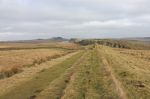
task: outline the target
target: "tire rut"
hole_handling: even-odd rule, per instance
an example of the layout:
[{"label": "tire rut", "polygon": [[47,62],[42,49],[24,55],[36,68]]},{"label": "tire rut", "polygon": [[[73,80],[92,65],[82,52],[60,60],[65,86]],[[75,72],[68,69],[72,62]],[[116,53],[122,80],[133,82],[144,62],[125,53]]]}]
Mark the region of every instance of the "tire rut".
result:
[{"label": "tire rut", "polygon": [[105,57],[102,57],[102,61],[103,63],[106,67],[106,68],[110,74],[110,75],[112,79],[119,94],[120,99],[127,99],[126,93],[124,91],[120,82],[121,81],[118,81],[113,72],[108,62]]},{"label": "tire rut", "polygon": [[85,58],[86,52],[72,65],[72,66],[65,71],[65,73],[52,82],[51,82],[49,86],[40,93],[38,94],[36,99],[62,99],[63,95],[65,94],[65,90],[72,79],[75,71],[75,67],[76,69],[77,67],[83,60]]},{"label": "tire rut", "polygon": [[[81,62],[85,60],[85,55],[86,57],[87,52],[76,62],[78,63],[74,65],[79,65]],[[60,98],[60,99],[64,99],[64,96],[67,91],[67,89],[68,87],[69,83],[63,91],[63,94]],[[69,82],[73,81],[75,74],[74,76],[74,72],[70,77],[70,81]]]}]

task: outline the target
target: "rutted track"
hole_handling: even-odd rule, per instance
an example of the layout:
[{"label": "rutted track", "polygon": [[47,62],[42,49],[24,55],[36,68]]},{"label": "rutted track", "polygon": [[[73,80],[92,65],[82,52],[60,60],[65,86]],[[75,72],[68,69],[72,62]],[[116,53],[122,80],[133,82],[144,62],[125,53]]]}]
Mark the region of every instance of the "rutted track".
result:
[{"label": "rutted track", "polygon": [[110,84],[109,82],[112,82],[112,80],[109,75],[106,75],[108,71],[104,70],[104,65],[101,63],[100,58],[98,55],[98,51],[95,49],[92,50],[88,51],[87,57],[82,62],[79,66],[80,68],[77,69],[72,78],[70,82],[66,88],[63,97],[60,98],[63,99],[111,99],[119,99],[118,96],[117,92],[114,92],[113,85],[113,83]]},{"label": "rutted track", "polygon": [[[110,99],[108,98],[115,99],[119,99],[119,96],[117,92],[113,90],[116,88],[112,76],[109,75],[110,71],[104,66],[106,65],[100,56],[97,48],[92,48],[94,49],[90,49],[86,50],[85,54],[82,55],[81,52],[77,54],[72,56],[72,57],[57,65],[50,68],[48,68],[38,73],[34,77],[27,81],[17,86],[8,92],[2,95],[0,98],[5,99],[33,99]],[[121,98],[124,99],[126,98]]]},{"label": "rutted track", "polygon": [[[31,97],[38,93],[42,90],[49,85],[49,83],[58,77],[68,68],[82,55],[80,51],[79,53],[74,53],[70,55],[66,56],[63,57],[55,61],[54,62],[53,66],[51,68],[52,63],[51,62],[42,68],[44,66],[42,65],[41,64],[41,68],[36,70],[36,68],[40,68],[38,67],[36,67],[30,70],[20,74],[14,76],[14,77],[6,79],[3,81],[0,82],[2,83],[0,88],[4,91],[2,93],[1,91],[0,99],[26,99]],[[10,81],[9,82],[9,83],[6,82]],[[4,83],[5,81],[6,83],[6,84]],[[4,87],[6,86],[7,88]],[[58,64],[56,65],[54,64]],[[22,78],[23,76],[23,80]]]},{"label": "rutted track", "polygon": [[116,78],[110,65],[105,57],[105,55],[102,55],[106,52],[102,49],[101,50],[101,46],[96,46],[98,50],[99,54],[101,57],[102,63],[103,63],[105,68],[109,75],[112,80],[113,84],[114,82],[115,88],[116,90],[120,99],[127,99],[126,93],[122,87],[122,85],[120,81]]},{"label": "rutted track", "polygon": [[111,77],[116,87],[117,91],[119,94],[120,99],[127,99],[126,93],[124,91],[121,84],[116,78],[113,73],[111,68],[108,63],[105,57],[102,57],[102,60],[104,64],[106,67],[106,68],[110,74]]},{"label": "rutted track", "polygon": [[72,78],[76,69],[82,62],[84,60],[87,53],[83,53],[85,54],[75,62],[71,67],[66,70],[64,74],[59,77],[52,82],[51,82],[49,86],[38,95],[36,99],[61,99],[61,98],[65,92],[65,90],[67,86],[70,82],[70,81]]},{"label": "rutted track", "polygon": [[[142,97],[147,97],[141,99],[147,99],[149,91],[148,92],[149,84],[143,81],[142,83],[136,82],[138,78],[131,78],[135,76],[138,77],[143,77],[143,73],[145,73],[148,77],[149,70],[146,70],[142,69],[141,64],[140,64],[136,66],[134,62],[132,63],[128,63],[128,58],[124,57],[123,58],[121,54],[117,54],[113,49],[102,46],[97,45],[89,48],[83,51],[78,53],[78,52],[71,54],[65,58],[60,61],[56,61],[57,65],[49,66],[50,64],[47,63],[47,66],[43,68],[38,70],[33,74],[25,77],[31,77],[21,81],[17,81],[21,83],[17,83],[11,84],[14,86],[9,87],[10,89],[9,91],[5,91],[0,95],[0,99],[138,99],[136,98],[140,96],[136,94],[132,95],[129,93],[135,93],[139,91],[132,90],[134,91],[129,90],[130,87],[147,92],[145,93],[141,93]],[[141,72],[136,74],[138,75],[133,75],[133,71],[137,70]],[[32,71],[34,70],[33,68],[30,72],[26,72],[26,75]],[[131,58],[131,62],[135,59]],[[4,88],[1,84],[0,88]],[[131,70],[131,66],[133,67],[134,65],[134,69],[132,68]],[[131,75],[132,72],[132,77]],[[8,84],[3,84],[6,85]]]}]

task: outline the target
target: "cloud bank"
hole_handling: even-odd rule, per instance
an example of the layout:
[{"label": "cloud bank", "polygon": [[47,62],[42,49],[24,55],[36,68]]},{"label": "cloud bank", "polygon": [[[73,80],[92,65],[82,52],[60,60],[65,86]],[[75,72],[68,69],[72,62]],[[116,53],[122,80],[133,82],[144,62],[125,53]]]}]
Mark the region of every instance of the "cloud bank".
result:
[{"label": "cloud bank", "polygon": [[128,0],[124,1],[118,0],[0,0],[0,40],[7,40],[26,39],[45,38],[49,38],[55,36],[61,36],[69,38],[71,37],[88,38],[93,38],[98,37],[96,38],[119,37],[133,37],[146,36],[150,36],[150,0]]}]

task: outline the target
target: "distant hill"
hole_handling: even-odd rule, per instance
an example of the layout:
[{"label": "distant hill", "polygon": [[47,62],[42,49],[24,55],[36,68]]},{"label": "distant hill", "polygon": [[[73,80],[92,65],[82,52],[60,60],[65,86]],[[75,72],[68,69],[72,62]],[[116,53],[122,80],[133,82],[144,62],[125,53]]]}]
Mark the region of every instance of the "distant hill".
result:
[{"label": "distant hill", "polygon": [[68,39],[60,37],[52,37],[54,38],[44,39],[39,39],[27,40],[23,40],[9,41],[1,41],[1,43],[37,43],[50,42],[57,42],[70,41]]},{"label": "distant hill", "polygon": [[56,41],[67,41],[69,40],[61,37],[54,37],[52,38],[51,39],[51,40]]},{"label": "distant hill", "polygon": [[132,40],[145,41],[150,41],[150,37],[137,37],[133,38],[124,38],[124,39],[128,40]]}]

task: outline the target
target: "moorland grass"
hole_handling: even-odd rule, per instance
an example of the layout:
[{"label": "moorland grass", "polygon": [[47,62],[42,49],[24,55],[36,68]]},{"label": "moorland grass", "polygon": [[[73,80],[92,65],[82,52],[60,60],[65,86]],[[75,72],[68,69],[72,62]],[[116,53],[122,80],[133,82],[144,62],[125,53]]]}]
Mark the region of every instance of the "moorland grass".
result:
[{"label": "moorland grass", "polygon": [[100,50],[102,55],[107,58],[108,61],[113,70],[115,75],[119,80],[122,84],[124,89],[126,92],[129,99],[149,99],[150,95],[150,63],[146,60],[140,58],[140,59],[135,57],[131,57],[131,55],[124,54],[120,54],[118,50],[118,53],[115,49],[115,52],[112,48],[101,46]]},{"label": "moorland grass", "polygon": [[41,72],[38,73],[40,74],[37,74],[34,78],[29,81],[23,83],[18,86],[15,87],[17,88],[12,89],[7,93],[3,94],[5,95],[0,96],[0,99],[29,99],[33,97],[37,97],[35,96],[40,93],[43,90],[54,80],[64,73],[66,69],[70,68],[75,61],[79,58],[80,58],[83,53],[84,52],[81,52],[77,54],[68,59],[61,63],[48,69]]}]

